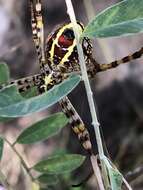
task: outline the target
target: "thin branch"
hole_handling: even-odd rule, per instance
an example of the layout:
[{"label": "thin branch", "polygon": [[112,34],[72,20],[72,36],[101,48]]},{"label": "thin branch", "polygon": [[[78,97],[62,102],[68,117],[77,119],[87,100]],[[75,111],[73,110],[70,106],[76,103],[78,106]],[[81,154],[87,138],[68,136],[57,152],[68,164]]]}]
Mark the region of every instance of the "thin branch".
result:
[{"label": "thin branch", "polygon": [[91,158],[91,162],[93,167],[94,173],[96,176],[100,190],[104,190],[105,189],[103,183],[101,172],[98,165],[97,160],[97,156],[92,155]]},{"label": "thin branch", "polygon": [[123,181],[128,190],[133,190],[131,186],[129,184],[123,176]]},{"label": "thin branch", "polygon": [[29,169],[26,163],[22,157],[19,153],[14,146],[16,144],[11,144],[5,137],[4,139],[11,148],[15,153],[20,160],[23,167],[29,176],[32,182],[33,180],[34,182],[34,178],[30,172],[30,167]]}]

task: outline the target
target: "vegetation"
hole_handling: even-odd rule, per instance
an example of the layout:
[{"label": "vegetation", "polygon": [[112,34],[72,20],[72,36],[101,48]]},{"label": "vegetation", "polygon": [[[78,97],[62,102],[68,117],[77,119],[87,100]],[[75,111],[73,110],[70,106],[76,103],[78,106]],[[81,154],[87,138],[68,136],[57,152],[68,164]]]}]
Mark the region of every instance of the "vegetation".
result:
[{"label": "vegetation", "polygon": [[[23,157],[16,149],[16,144],[32,144],[46,140],[59,133],[68,122],[68,120],[63,113],[59,112],[49,116],[33,124],[22,131],[12,144],[5,136],[1,135],[0,140],[0,159],[2,159],[3,154],[4,144],[7,143],[19,158],[24,169],[31,180],[30,189],[34,190],[43,189],[52,189],[58,183],[62,183],[62,180],[70,182],[70,173],[82,165],[86,157],[79,154],[69,154],[67,152],[49,156],[30,167],[29,168]],[[6,87],[0,91],[0,121],[3,122],[11,121],[15,118],[28,116],[46,109],[50,107],[67,95],[79,84],[82,79],[85,79],[84,82],[87,82],[83,74],[82,76],[76,75],[72,75],[60,84],[54,86],[52,89],[41,95],[36,95],[35,91],[29,91],[29,97],[26,93],[20,94],[14,84]],[[143,32],[143,0],[125,0],[103,11],[89,22],[79,40],[78,45],[80,48],[80,41],[83,37],[96,38],[102,38],[124,36],[138,34]],[[99,170],[98,175],[95,170],[94,170],[99,186],[104,189],[119,190],[123,189],[123,183],[127,189],[132,189],[112,162],[112,161],[99,151],[99,156],[100,164],[95,163],[98,160],[93,160],[92,165],[96,165]],[[3,85],[8,83],[10,79],[8,66],[2,63],[0,66],[0,84]],[[7,176],[5,176],[1,170],[0,175],[0,180],[5,189],[13,189],[11,185],[9,184]],[[102,144],[100,136],[96,136],[97,144],[102,146]],[[97,127],[96,122],[95,127],[95,132],[97,135]],[[89,103],[91,103],[91,97],[89,97]],[[104,179],[101,183],[100,179]],[[97,150],[100,150],[99,145]],[[37,172],[35,176],[35,172]]]}]

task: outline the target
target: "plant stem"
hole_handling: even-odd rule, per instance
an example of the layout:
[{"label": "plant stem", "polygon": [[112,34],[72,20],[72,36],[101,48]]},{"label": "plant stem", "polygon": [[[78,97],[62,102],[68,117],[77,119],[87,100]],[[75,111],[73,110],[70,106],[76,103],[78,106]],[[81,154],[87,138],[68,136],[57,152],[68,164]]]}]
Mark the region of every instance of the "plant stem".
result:
[{"label": "plant stem", "polygon": [[131,186],[129,184],[123,176],[123,181],[128,190],[133,190]]},{"label": "plant stem", "polygon": [[97,160],[97,156],[93,155],[92,155],[90,159],[91,159],[92,167],[93,165],[93,170],[96,175],[97,180],[99,188],[101,189],[99,190],[105,190],[104,187],[102,177],[101,172],[98,165]]},{"label": "plant stem", "polygon": [[29,169],[26,163],[22,157],[19,153],[14,146],[15,144],[16,143],[12,144],[5,138],[4,139],[7,143],[12,149],[20,160],[23,167],[29,176],[32,182],[33,180],[34,182],[34,178],[30,172],[30,167]]},{"label": "plant stem", "polygon": [[80,68],[81,68],[82,78],[84,82],[86,90],[88,100],[91,114],[92,118],[92,124],[94,127],[97,143],[98,147],[99,157],[102,159],[104,155],[103,147],[102,145],[101,136],[99,128],[99,123],[97,119],[97,116],[94,104],[93,95],[90,85],[86,68],[85,59],[84,61],[84,56],[81,44],[79,43],[80,39],[79,32],[77,26],[77,24],[74,11],[73,8],[71,0],[65,0],[67,7],[67,11],[70,17],[71,21],[72,22],[74,27],[73,28],[75,35],[76,40],[77,42],[77,46],[79,58]]},{"label": "plant stem", "polygon": [[[79,31],[77,25],[77,23],[74,11],[71,0],[65,0],[67,7],[67,12],[69,15],[70,19],[73,24],[73,28],[77,44],[77,47],[79,59],[80,69],[81,67],[82,78],[84,82],[87,95],[90,111],[92,119],[92,124],[94,128],[97,144],[98,148],[99,156],[101,162],[102,172],[104,180],[106,186],[107,188],[109,184],[108,179],[108,175],[106,167],[103,161],[104,153],[101,137],[99,126],[99,122],[98,121],[96,112],[93,97],[93,93],[92,93],[90,85],[86,68],[85,59],[84,61],[84,56],[81,43],[79,43],[80,41]],[[94,168],[94,163],[91,158],[91,162]],[[96,173],[95,174],[96,176]]]}]

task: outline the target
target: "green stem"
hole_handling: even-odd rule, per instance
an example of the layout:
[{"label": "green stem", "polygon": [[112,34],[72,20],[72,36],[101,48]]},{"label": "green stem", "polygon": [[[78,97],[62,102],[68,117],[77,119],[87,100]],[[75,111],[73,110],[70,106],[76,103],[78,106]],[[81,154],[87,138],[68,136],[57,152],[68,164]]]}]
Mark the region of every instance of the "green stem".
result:
[{"label": "green stem", "polygon": [[30,167],[29,169],[26,163],[22,157],[19,153],[14,146],[15,144],[16,143],[12,144],[5,138],[4,139],[7,143],[12,149],[20,160],[23,167],[29,176],[32,182],[33,180],[34,182],[34,178],[30,172]]}]

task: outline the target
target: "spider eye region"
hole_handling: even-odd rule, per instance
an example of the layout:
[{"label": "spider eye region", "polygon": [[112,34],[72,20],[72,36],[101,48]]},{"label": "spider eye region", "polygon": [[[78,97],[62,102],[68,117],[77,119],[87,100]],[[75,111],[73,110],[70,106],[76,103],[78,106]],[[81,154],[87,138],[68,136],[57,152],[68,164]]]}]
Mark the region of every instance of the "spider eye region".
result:
[{"label": "spider eye region", "polygon": [[72,29],[66,29],[63,33],[64,36],[69,40],[74,40],[75,36],[74,37],[74,33]]},{"label": "spider eye region", "polygon": [[72,29],[66,29],[59,38],[58,40],[58,44],[63,47],[66,48],[67,48],[73,44],[74,37],[75,39],[74,33]]}]

